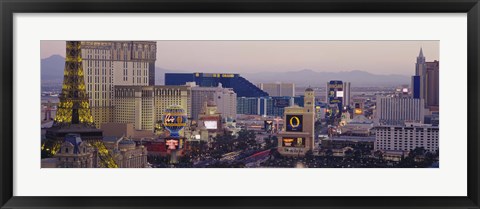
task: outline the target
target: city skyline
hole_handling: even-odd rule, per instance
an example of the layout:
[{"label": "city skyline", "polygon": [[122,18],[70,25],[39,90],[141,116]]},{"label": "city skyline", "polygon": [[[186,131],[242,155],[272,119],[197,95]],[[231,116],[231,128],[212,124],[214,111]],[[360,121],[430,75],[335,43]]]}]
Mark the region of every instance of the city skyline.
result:
[{"label": "city skyline", "polygon": [[[318,72],[341,72],[358,70],[380,75],[410,75],[415,72],[415,59],[421,47],[427,60],[439,60],[439,41],[433,41],[157,41],[156,67],[169,70],[183,72],[199,72],[216,73],[220,72],[233,73],[280,72],[296,71],[306,69]],[[65,41],[41,41],[41,58],[45,59],[53,55],[65,56]]]},{"label": "city skyline", "polygon": [[[378,76],[374,79],[365,79],[360,72],[348,72],[349,77],[301,71],[290,73],[282,78],[281,73],[262,72],[253,77],[242,75],[249,73],[211,72],[164,72],[164,83],[155,83],[158,57],[158,43],[154,41],[66,41],[66,57],[54,57],[55,63],[49,67],[42,65],[42,69],[63,80],[60,90],[50,84],[51,91],[42,91],[41,114],[41,168],[279,168],[439,168],[439,77],[440,61],[429,58],[424,47],[419,49],[409,77],[410,83],[394,84],[396,80],[386,80],[387,76]],[[393,69],[392,63],[382,64],[383,57],[367,53],[367,60],[386,69]],[[358,44],[378,45],[378,43],[356,42],[346,49],[342,49],[346,41],[336,45],[344,52]],[[298,87],[297,83],[307,84],[308,80],[314,83],[323,83],[324,87],[304,86]],[[260,81],[254,78],[267,78],[282,79],[289,82],[277,83],[266,80]],[[371,87],[356,89],[351,87],[360,82],[367,82]],[[240,57],[226,54],[237,59],[232,65],[246,61]],[[210,57],[223,57],[214,52],[209,52]],[[378,85],[379,81],[389,83],[388,87]],[[284,47],[292,42],[279,43],[278,47]],[[267,59],[261,61],[278,64]],[[220,65],[228,60],[219,60]]]}]

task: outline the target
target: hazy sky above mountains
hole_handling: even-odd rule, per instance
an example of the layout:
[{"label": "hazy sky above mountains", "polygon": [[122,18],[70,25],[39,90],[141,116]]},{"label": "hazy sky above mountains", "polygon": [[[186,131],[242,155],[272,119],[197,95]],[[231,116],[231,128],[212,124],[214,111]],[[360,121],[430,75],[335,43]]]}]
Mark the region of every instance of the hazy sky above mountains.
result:
[{"label": "hazy sky above mountains", "polygon": [[[415,69],[414,65],[421,46],[427,61],[439,60],[439,41],[157,41],[157,57],[156,66],[171,70],[199,72],[223,72],[242,73],[295,71],[306,69],[322,72],[333,72],[359,70],[377,74],[391,74],[410,75],[414,74]],[[65,56],[65,41],[41,41],[41,58],[47,58],[53,55]]]}]

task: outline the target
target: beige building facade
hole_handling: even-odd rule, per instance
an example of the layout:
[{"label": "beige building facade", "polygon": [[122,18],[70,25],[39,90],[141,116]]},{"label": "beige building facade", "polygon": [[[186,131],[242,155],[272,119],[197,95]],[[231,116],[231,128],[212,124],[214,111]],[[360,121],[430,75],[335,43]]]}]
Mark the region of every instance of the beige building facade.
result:
[{"label": "beige building facade", "polygon": [[283,121],[284,119],[284,127],[278,134],[278,150],[280,154],[287,156],[304,156],[309,151],[313,151],[314,147],[314,139],[315,109],[315,97],[313,89],[308,88],[305,90],[304,101],[304,107],[295,106],[287,107],[286,106]]},{"label": "beige building facade", "polygon": [[85,75],[86,90],[90,98],[90,104],[93,118],[97,128],[100,128],[102,123],[113,122],[113,114],[114,86],[117,85],[143,86],[154,85],[155,77],[156,42],[150,41],[82,41],[81,50],[83,62],[82,62]]},{"label": "beige building facade", "polygon": [[156,123],[161,120],[165,109],[173,105],[179,105],[186,111],[189,118],[191,117],[191,89],[187,86],[115,86],[114,96],[115,95],[113,123],[133,123],[136,130],[146,130],[153,131]]},{"label": "beige building facade", "polygon": [[287,96],[294,97],[295,95],[295,84],[293,83],[261,83],[257,85],[259,88],[269,94],[269,96]]},{"label": "beige building facade", "polygon": [[375,134],[374,150],[393,151],[410,151],[418,147],[422,147],[426,150],[432,152],[436,152],[439,148],[439,127],[434,127],[430,125],[424,124],[408,124],[404,126],[378,126],[374,128]]}]

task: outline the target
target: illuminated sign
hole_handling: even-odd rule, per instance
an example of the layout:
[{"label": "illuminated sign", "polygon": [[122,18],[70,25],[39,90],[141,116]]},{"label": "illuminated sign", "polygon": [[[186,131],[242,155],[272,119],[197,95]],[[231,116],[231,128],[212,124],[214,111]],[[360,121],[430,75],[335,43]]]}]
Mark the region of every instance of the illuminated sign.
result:
[{"label": "illuminated sign", "polygon": [[282,146],[285,147],[305,147],[305,138],[299,137],[284,137],[282,140]]},{"label": "illuminated sign", "polygon": [[363,114],[362,105],[359,103],[354,103],[354,112],[356,115],[360,115]]},{"label": "illuminated sign", "polygon": [[217,125],[217,121],[204,121],[204,126],[205,124],[206,129],[213,129],[213,130],[218,128]]},{"label": "illuminated sign", "polygon": [[178,139],[170,138],[166,139],[165,140],[165,144],[167,149],[170,150],[176,150],[180,148],[183,143]]},{"label": "illuminated sign", "polygon": [[329,102],[332,104],[342,103],[341,102],[341,100],[337,99],[333,99]]},{"label": "illuminated sign", "polygon": [[343,99],[344,95],[344,92],[342,91],[337,91],[336,94],[337,99],[338,97],[342,97]]},{"label": "illuminated sign", "polygon": [[287,115],[286,120],[286,125],[287,123],[286,130],[287,131],[298,132],[302,132],[303,130],[303,116],[301,115]]},{"label": "illuminated sign", "polygon": [[222,74],[222,77],[225,78],[233,78],[234,76],[234,74]]},{"label": "illuminated sign", "polygon": [[169,126],[186,126],[186,120],[184,120],[184,117],[180,115],[181,116],[174,116],[170,114],[166,114],[164,120],[164,125]]},{"label": "illuminated sign", "polygon": [[179,131],[183,129],[187,124],[187,116],[186,112],[182,109],[182,107],[175,105],[173,105],[166,109],[164,113],[163,120],[164,127],[168,130],[169,130],[171,136],[174,137],[178,137],[178,135]]},{"label": "illuminated sign", "polygon": [[359,115],[363,113],[363,111],[361,109],[355,108],[355,114]]},{"label": "illuminated sign", "polygon": [[274,98],[274,106],[277,107],[282,108],[290,106],[290,99],[286,98]]}]

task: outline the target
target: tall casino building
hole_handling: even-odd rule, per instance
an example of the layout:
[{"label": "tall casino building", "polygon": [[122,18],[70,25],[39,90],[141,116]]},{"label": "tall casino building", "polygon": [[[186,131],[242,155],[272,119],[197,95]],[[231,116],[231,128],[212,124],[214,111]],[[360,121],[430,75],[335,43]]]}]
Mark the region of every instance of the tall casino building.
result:
[{"label": "tall casino building", "polygon": [[102,123],[113,122],[114,106],[114,85],[131,86],[151,86],[155,85],[156,42],[152,41],[81,41],[81,51],[85,76],[86,92],[88,93],[90,102],[92,115],[97,128],[100,128]]}]

